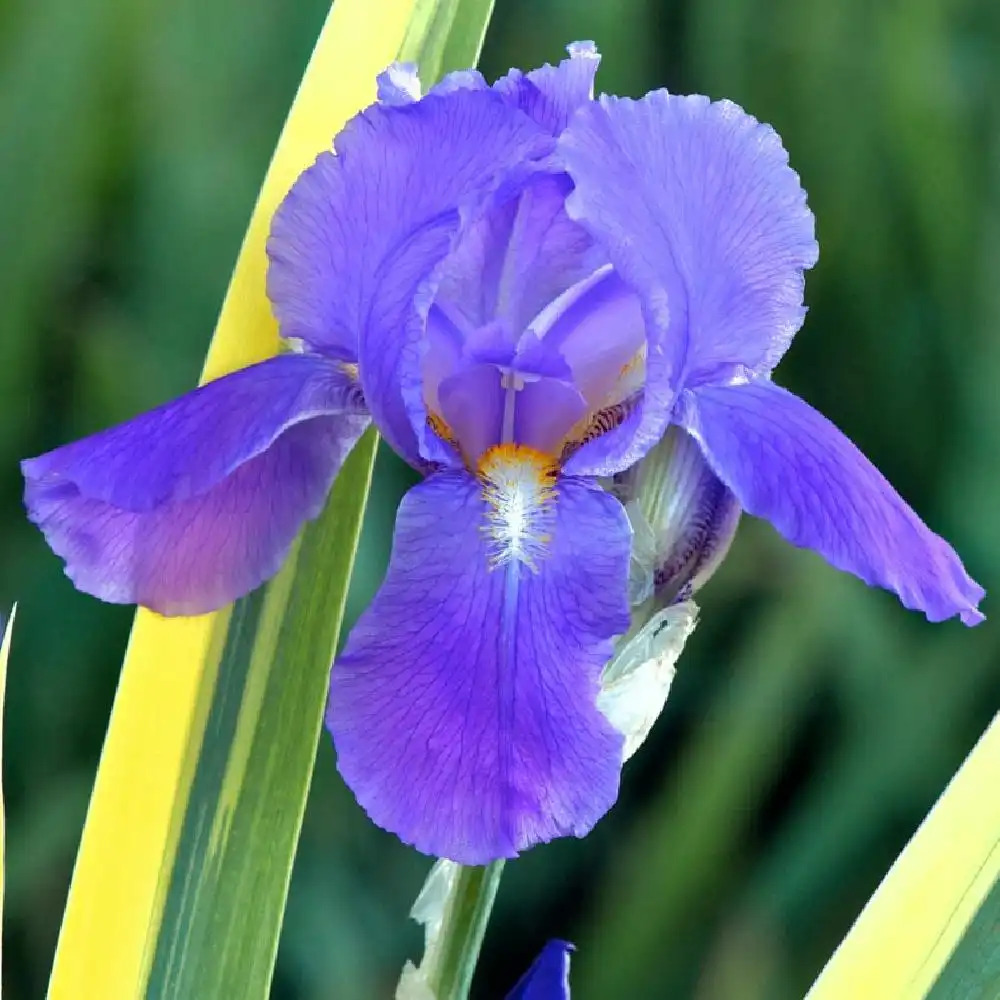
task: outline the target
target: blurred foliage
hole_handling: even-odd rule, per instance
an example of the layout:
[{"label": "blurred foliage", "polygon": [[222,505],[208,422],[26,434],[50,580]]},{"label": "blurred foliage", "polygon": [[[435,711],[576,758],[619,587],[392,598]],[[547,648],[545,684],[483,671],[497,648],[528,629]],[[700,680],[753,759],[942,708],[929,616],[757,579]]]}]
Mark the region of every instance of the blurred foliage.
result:
[{"label": "blurred foliage", "polygon": [[[41,997],[131,614],[77,594],[20,510],[17,461],[170,398],[193,385],[263,169],[325,10],[325,0],[175,0],[3,0],[0,4],[0,460],[0,606],[21,601],[8,681],[5,763],[9,837],[3,997],[27,1000]],[[800,997],[1000,702],[1000,639],[994,626],[931,625],[746,518],[731,556],[704,594],[702,623],[685,653],[664,717],[625,774],[620,803],[589,838],[541,847],[507,868],[474,995],[485,1000],[509,988],[547,936],[576,940],[575,996],[747,1000]],[[637,95],[655,86],[730,97],[779,129],[810,194],[823,253],[806,289],[811,313],[778,378],[828,414],[855,439],[936,529],[953,541],[987,590],[1000,589],[1000,281],[1000,6],[991,0],[499,0],[482,63],[487,75],[558,58],[565,41],[594,37],[605,55],[601,89]],[[404,918],[430,863],[369,824],[338,779],[324,741],[293,884],[274,991],[275,1000],[368,1000],[389,995],[404,959],[419,954],[419,929]],[[356,615],[377,584],[387,556],[395,505],[409,478],[399,461],[382,456],[351,605]]]}]

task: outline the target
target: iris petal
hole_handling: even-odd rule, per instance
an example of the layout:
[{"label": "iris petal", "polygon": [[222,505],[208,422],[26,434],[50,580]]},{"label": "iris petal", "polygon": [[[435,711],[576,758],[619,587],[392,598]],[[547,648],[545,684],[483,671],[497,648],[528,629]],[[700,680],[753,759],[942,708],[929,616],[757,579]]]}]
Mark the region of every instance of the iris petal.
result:
[{"label": "iris petal", "polygon": [[504,409],[504,394],[498,369],[492,365],[474,365],[450,376],[441,383],[438,392],[442,415],[467,461],[474,464],[482,453],[499,441]]},{"label": "iris petal", "polygon": [[379,102],[394,106],[412,103],[420,99],[422,91],[417,64],[409,62],[395,62],[377,76],[377,97]]},{"label": "iris petal", "polygon": [[816,262],[813,220],[798,179],[776,134],[729,102],[710,103],[706,97],[677,97],[658,90],[637,101],[605,97],[580,109],[558,141],[560,152],[576,188],[567,201],[567,211],[607,248],[617,273],[641,295],[648,339],[646,392],[633,446],[646,450],[663,434],[676,389],[738,370],[769,371],[779,359],[802,321],[803,270]]},{"label": "iris petal", "polygon": [[518,442],[544,452],[558,454],[568,433],[586,414],[586,403],[581,394],[569,383],[551,378],[544,378],[527,384],[517,393],[514,437]]},{"label": "iris petal", "polygon": [[636,355],[644,351],[645,335],[640,305],[636,297],[613,271],[608,271],[561,315],[545,334],[545,341],[558,347],[572,370],[574,381],[593,409],[621,400],[617,390],[624,370]]},{"label": "iris petal", "polygon": [[436,474],[409,492],[400,508],[389,571],[382,588],[353,631],[333,670],[327,719],[337,750],[340,771],[373,821],[425,852],[471,865],[514,855],[535,843],[564,835],[584,835],[610,807],[616,795],[623,740],[596,708],[600,671],[612,652],[611,638],[628,628],[627,582],[630,532],[620,503],[582,479],[558,482],[548,510],[533,524],[531,510],[509,503],[510,532],[538,530],[539,538],[501,538],[478,480],[459,471]]},{"label": "iris petal", "polygon": [[496,90],[554,135],[562,133],[576,109],[592,100],[595,76],[600,62],[600,55],[592,42],[576,42],[567,47],[570,57],[553,66],[547,64],[526,74],[515,68],[493,85]]},{"label": "iris petal", "polygon": [[[536,317],[532,326],[549,349],[560,351],[572,373],[573,382],[586,403],[589,415],[571,436],[567,446],[574,452],[565,464],[569,474],[610,475],[634,464],[649,446],[642,439],[634,440],[641,413],[631,402],[644,386],[646,365],[646,338],[641,305],[636,295],[608,265],[592,273],[567,290]],[[600,434],[588,433],[598,427]]]},{"label": "iris petal", "polygon": [[833,424],[799,398],[765,379],[741,385],[705,387],[683,394],[681,420],[702,447],[711,466],[748,512],[767,519],[793,544],[815,550],[834,566],[896,593],[905,607],[923,611],[930,621],[939,621],[957,615],[969,626],[983,620],[977,606],[985,592],[967,574],[957,554],[942,538],[930,531],[881,474]]},{"label": "iris petal", "polygon": [[358,389],[337,364],[310,356],[285,355],[226,376],[133,420],[22,463],[29,517],[41,528],[52,548],[65,560],[67,573],[78,587],[106,601],[143,604],[165,614],[196,614],[222,606],[258,585],[277,570],[302,523],[318,514],[338,468],[368,422]]},{"label": "iris petal", "polygon": [[607,261],[604,252],[583,228],[568,218],[563,205],[573,185],[564,174],[538,173],[530,178],[505,201],[468,228],[442,268],[439,298],[463,316],[470,326],[478,327],[500,319],[516,338],[552,299]]},{"label": "iris petal", "polygon": [[422,393],[421,340],[423,321],[433,297],[433,272],[453,247],[463,227],[486,211],[502,186],[516,186],[538,160],[551,153],[553,138],[489,90],[462,89],[397,106],[374,105],[355,117],[335,139],[337,155],[325,153],[300,177],[275,216],[268,252],[270,256],[269,290],[285,336],[298,336],[320,349],[338,352],[355,347],[365,396],[378,426],[395,449],[414,464],[422,464],[416,434],[425,435],[426,409]]}]

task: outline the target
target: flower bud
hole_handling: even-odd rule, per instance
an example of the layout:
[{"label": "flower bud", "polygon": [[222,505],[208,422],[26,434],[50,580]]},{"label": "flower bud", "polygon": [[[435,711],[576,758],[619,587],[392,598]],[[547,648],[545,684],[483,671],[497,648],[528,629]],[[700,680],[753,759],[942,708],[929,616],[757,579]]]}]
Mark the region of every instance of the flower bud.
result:
[{"label": "flower bud", "polygon": [[644,741],[664,707],[676,670],[675,665],[697,622],[698,609],[691,596],[709,579],[728,551],[741,513],[735,497],[710,469],[694,439],[680,428],[671,427],[659,444],[631,469],[616,477],[611,488],[624,505],[633,529],[629,586],[633,620],[629,632],[617,641],[615,655],[603,671],[598,705],[605,716],[624,736],[623,760],[629,759]]},{"label": "flower bud", "polygon": [[626,507],[633,529],[632,605],[651,603],[649,613],[692,596],[710,578],[728,551],[741,515],[738,501],[708,465],[696,441],[682,429],[672,425],[663,438],[639,463],[615,478],[613,490]]}]

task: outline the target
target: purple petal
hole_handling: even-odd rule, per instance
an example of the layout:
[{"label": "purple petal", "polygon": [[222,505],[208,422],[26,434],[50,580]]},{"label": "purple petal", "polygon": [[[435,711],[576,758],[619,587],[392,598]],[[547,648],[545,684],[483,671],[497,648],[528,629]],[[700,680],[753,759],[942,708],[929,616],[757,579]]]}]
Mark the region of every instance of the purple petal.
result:
[{"label": "purple petal", "polygon": [[554,135],[559,135],[566,127],[575,110],[593,99],[594,80],[600,61],[600,56],[593,42],[576,42],[566,47],[571,57],[562,61],[555,67],[548,64],[525,74],[515,68],[494,84],[494,88],[513,104]]},{"label": "purple petal", "polygon": [[409,62],[394,62],[377,76],[377,98],[379,102],[390,105],[399,105],[413,103],[421,98],[421,85],[416,64]]},{"label": "purple petal", "polygon": [[958,615],[967,626],[984,620],[977,607],[985,591],[968,576],[957,554],[944,540],[929,530],[880,473],[834,425],[799,398],[765,379],[740,385],[704,387],[683,394],[681,421],[700,443],[712,468],[750,513],[768,519],[792,544],[813,549],[835,566],[896,593],[906,607],[923,611],[932,622]]},{"label": "purple petal", "polygon": [[502,322],[496,321],[469,331],[463,339],[463,354],[471,361],[479,363],[511,367],[517,354],[517,344],[509,329]]},{"label": "purple petal", "polygon": [[112,603],[139,603],[165,614],[195,614],[215,609],[242,595],[276,572],[302,523],[318,514],[339,466],[368,422],[357,386],[336,363],[304,355],[284,355],[233,373],[125,423],[22,463],[26,484],[25,501],[30,519],[39,525],[53,550],[66,561],[66,572],[80,589]]},{"label": "purple petal", "polygon": [[514,430],[514,439],[520,443],[548,454],[558,454],[563,441],[572,427],[582,420],[587,411],[586,403],[577,389],[567,382],[551,378],[542,378],[537,381],[527,383],[517,394],[515,405]]},{"label": "purple petal", "polygon": [[30,481],[55,483],[69,481],[82,495],[139,513],[172,501],[184,500],[205,493],[248,460],[266,450],[289,426],[321,415],[366,413],[358,388],[341,365],[312,355],[285,354],[231,373],[118,426],[100,432],[22,463],[24,474]]},{"label": "purple petal", "polygon": [[570,1000],[569,978],[570,956],[575,949],[571,943],[560,940],[552,940],[547,943],[528,971],[508,995],[506,1000]]},{"label": "purple petal", "polygon": [[[394,106],[413,103],[421,99],[422,88],[417,65],[409,62],[394,62],[377,76],[377,98],[380,103]],[[445,75],[428,93],[442,95],[463,89],[482,90],[489,89],[487,83],[477,69],[457,70]]]},{"label": "purple petal", "polygon": [[615,801],[623,740],[596,708],[600,670],[611,654],[611,638],[629,627],[627,588],[630,530],[619,502],[582,480],[562,480],[539,505],[540,485],[524,479],[526,504],[518,505],[510,484],[496,478],[507,500],[490,504],[479,481],[458,471],[437,474],[411,490],[400,506],[389,573],[374,602],[356,626],[333,669],[327,723],[336,744],[340,771],[373,821],[424,852],[468,864],[482,864],[562,835],[584,835]]},{"label": "purple petal", "polygon": [[297,181],[276,214],[268,247],[271,260],[268,287],[284,336],[299,337],[319,349],[347,357],[356,349],[364,392],[375,421],[394,448],[415,464],[421,464],[414,427],[423,435],[426,413],[421,384],[421,334],[434,291],[433,272],[456,242],[463,227],[483,213],[503,186],[516,188],[533,163],[551,153],[553,138],[489,90],[460,89],[445,95],[431,94],[419,102],[393,107],[374,105],[355,117],[336,138],[337,156],[325,152]]},{"label": "purple petal", "polygon": [[594,273],[571,289],[540,316],[532,328],[541,334],[547,347],[558,349],[568,364],[575,384],[592,408],[599,408],[618,398],[616,391],[623,368],[644,349],[645,335],[641,307],[637,297],[610,267]]},{"label": "purple petal", "polygon": [[641,305],[636,295],[609,266],[598,270],[566,291],[537,317],[532,327],[549,349],[559,350],[570,368],[574,384],[586,403],[602,433],[595,436],[587,424],[566,445],[572,453],[565,466],[570,475],[610,475],[634,464],[652,444],[637,434],[642,411],[631,403],[643,387],[646,371],[646,338]]},{"label": "purple petal", "polygon": [[474,464],[482,453],[499,441],[504,409],[504,394],[499,370],[493,365],[473,365],[445,379],[438,389],[441,413],[468,461]]},{"label": "purple petal", "polygon": [[585,230],[566,216],[565,199],[573,187],[566,175],[538,173],[507,199],[466,230],[459,243],[442,268],[438,298],[463,317],[468,326],[478,327],[500,319],[516,338],[551,300],[606,262],[606,256]]},{"label": "purple petal", "polygon": [[439,388],[442,382],[457,370],[462,363],[464,345],[466,334],[441,308],[435,305],[429,310],[425,332],[425,351],[423,360],[424,396],[428,409],[440,414]]},{"label": "purple petal", "polygon": [[649,341],[648,391],[659,403],[643,421],[643,437],[662,431],[663,407],[670,401],[664,385],[693,385],[739,368],[766,373],[777,363],[803,320],[803,270],[814,264],[818,254],[812,218],[797,176],[776,133],[728,101],[713,103],[701,96],[679,97],[658,90],[637,101],[604,97],[579,110],[558,143],[575,188],[566,210],[607,247],[617,271],[643,298]]}]

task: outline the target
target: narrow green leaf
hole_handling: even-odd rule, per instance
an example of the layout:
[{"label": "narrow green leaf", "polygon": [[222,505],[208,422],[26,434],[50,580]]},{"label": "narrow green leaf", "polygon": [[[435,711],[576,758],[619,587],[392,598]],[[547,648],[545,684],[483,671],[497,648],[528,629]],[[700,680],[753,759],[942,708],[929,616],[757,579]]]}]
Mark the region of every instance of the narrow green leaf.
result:
[{"label": "narrow green leaf", "polygon": [[[3,724],[3,710],[5,702],[5,696],[7,665],[9,656],[11,636],[16,610],[16,604],[12,609],[6,621],[2,623],[2,637],[0,637],[0,748],[2,748]],[[6,856],[5,807],[2,788],[2,753],[0,753],[0,918],[3,914]],[[0,960],[2,960],[2,941],[0,941]]]},{"label": "narrow green leaf", "polygon": [[375,431],[369,429],[346,462],[322,516],[305,530],[291,559],[272,583],[235,603],[223,649],[204,742],[197,761],[146,993],[159,998],[263,996],[273,967],[292,865],[309,787],[332,658],[342,622],[345,600],[370,482],[377,441]]},{"label": "narrow green leaf", "polygon": [[476,66],[495,0],[418,0],[400,54],[400,60],[418,63],[421,81],[426,85],[436,81],[447,72]]},{"label": "narrow green leaf", "polygon": [[467,1000],[480,950],[504,866],[502,859],[485,866],[464,866],[441,858],[433,866],[410,913],[411,917],[425,927],[424,955],[419,966],[406,962],[396,993],[396,1000]]}]

